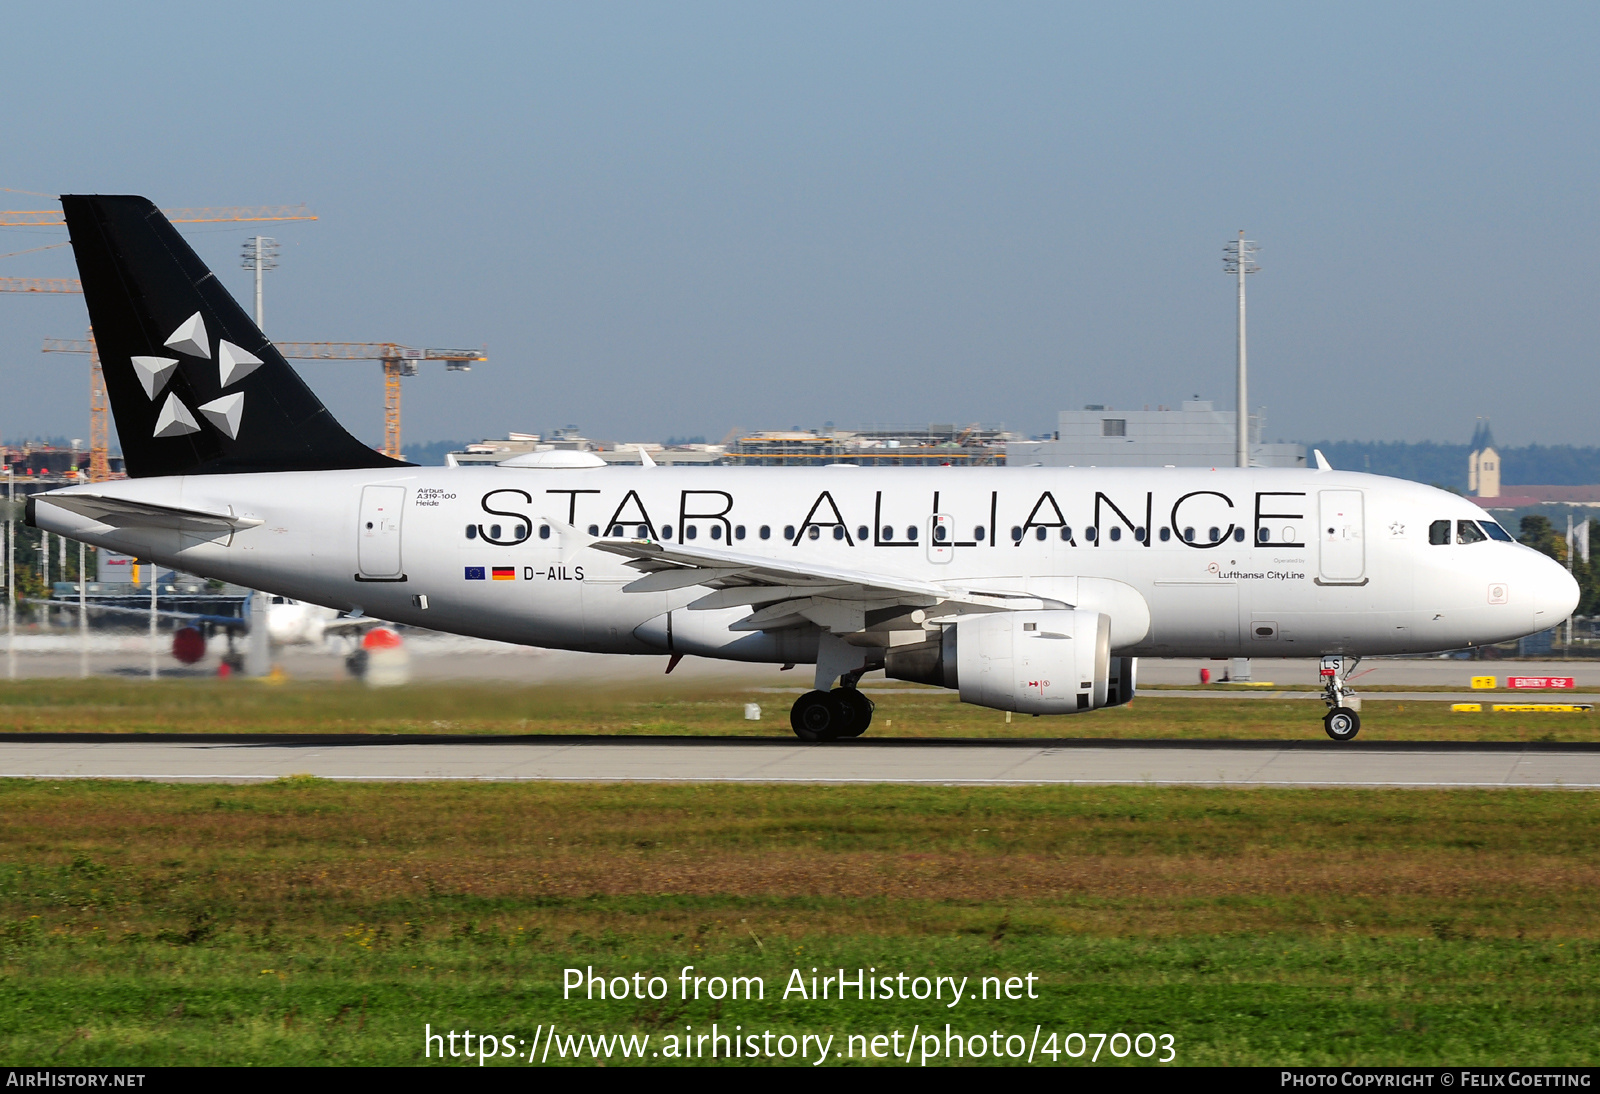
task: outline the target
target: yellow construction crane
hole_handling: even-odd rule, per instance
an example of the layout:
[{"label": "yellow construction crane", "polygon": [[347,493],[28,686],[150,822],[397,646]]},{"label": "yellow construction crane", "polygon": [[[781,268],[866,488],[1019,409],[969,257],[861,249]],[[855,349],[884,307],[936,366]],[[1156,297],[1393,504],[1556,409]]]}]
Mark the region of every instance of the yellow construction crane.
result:
[{"label": "yellow construction crane", "polygon": [[90,360],[91,398],[90,431],[90,482],[102,482],[110,478],[109,463],[108,414],[103,371],[91,328],[87,338],[81,340],[45,339],[43,352],[87,354]]},{"label": "yellow construction crane", "polygon": [[[472,363],[488,361],[485,350],[436,348],[418,349],[391,343],[279,342],[273,344],[285,358],[320,360],[377,360],[381,362],[385,380],[385,454],[398,459],[401,453],[401,378],[416,375],[418,360],[444,361],[448,371],[469,371]],[[103,374],[92,330],[86,339],[45,339],[42,352],[88,354],[91,364],[90,480],[97,482],[109,478],[108,448],[108,421]]]},{"label": "yellow construction crane", "polygon": [[285,358],[320,360],[377,360],[381,362],[385,381],[385,420],[384,453],[397,460],[401,455],[401,378],[416,375],[418,360],[444,360],[448,371],[469,371],[472,363],[487,361],[486,350],[432,348],[416,349],[392,343],[275,342],[274,345]]},{"label": "yellow construction crane", "polygon": [[[275,221],[305,221],[318,219],[304,204],[294,205],[239,207],[210,207],[165,209],[161,211],[171,223],[221,223]],[[60,210],[0,211],[0,226],[65,226],[64,215]]]},{"label": "yellow construction crane", "polygon": [[[417,349],[393,343],[282,342],[274,344],[286,358],[321,360],[380,360],[385,378],[385,417],[384,452],[394,458],[401,458],[401,378],[415,375],[417,360],[444,360],[448,371],[469,371],[472,363],[487,361],[484,350],[430,348]],[[109,476],[108,451],[108,428],[104,381],[91,330],[84,340],[45,339],[44,352],[89,354],[91,362],[91,414],[90,423],[91,481],[102,481]],[[82,293],[81,282],[72,279],[0,278],[0,292]]]},{"label": "yellow construction crane", "polygon": [[63,294],[82,294],[81,282],[77,279],[55,278],[34,278],[0,277],[0,292]]},{"label": "yellow construction crane", "polygon": [[[286,358],[325,360],[380,360],[385,378],[385,421],[384,452],[394,458],[401,457],[401,378],[415,375],[417,360],[444,360],[449,371],[468,371],[472,363],[488,360],[483,350],[439,349],[416,349],[392,343],[283,343],[273,343]],[[46,339],[43,351],[88,354],[91,362],[91,482],[108,478],[108,425],[103,374],[91,330],[85,340]],[[161,210],[171,223],[206,223],[315,220],[319,219],[303,205],[181,208]],[[70,294],[82,294],[82,284],[77,278],[0,278],[0,292]],[[61,211],[0,211],[0,226],[56,226],[65,224]]]}]

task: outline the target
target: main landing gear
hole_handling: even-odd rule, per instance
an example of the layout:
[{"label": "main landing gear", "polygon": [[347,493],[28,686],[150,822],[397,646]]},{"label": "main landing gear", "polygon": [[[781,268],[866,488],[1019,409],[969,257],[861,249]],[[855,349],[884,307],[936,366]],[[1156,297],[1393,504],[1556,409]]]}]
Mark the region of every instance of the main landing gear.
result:
[{"label": "main landing gear", "polygon": [[1324,718],[1325,731],[1330,738],[1342,742],[1354,739],[1359,732],[1361,723],[1359,713],[1360,699],[1352,697],[1352,690],[1346,684],[1349,675],[1360,661],[1359,656],[1348,661],[1342,656],[1332,655],[1321,658],[1320,674],[1323,686],[1323,698],[1329,709]]},{"label": "main landing gear", "polygon": [[815,742],[857,737],[866,731],[872,720],[874,709],[873,701],[856,689],[853,682],[830,691],[814,690],[802,695],[795,703],[791,711],[791,724],[794,732],[802,741]]}]

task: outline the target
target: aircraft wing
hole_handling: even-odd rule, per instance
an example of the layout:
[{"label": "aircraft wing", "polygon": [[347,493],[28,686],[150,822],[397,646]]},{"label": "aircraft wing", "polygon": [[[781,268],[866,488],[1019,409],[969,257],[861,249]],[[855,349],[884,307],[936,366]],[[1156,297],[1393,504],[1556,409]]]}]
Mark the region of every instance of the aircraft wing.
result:
[{"label": "aircraft wing", "polygon": [[[248,630],[248,621],[238,616],[229,616],[158,609],[155,614],[160,618],[210,624],[228,630]],[[142,619],[148,619],[151,613],[148,608],[101,604],[90,601],[84,605],[88,611],[135,616]],[[76,610],[79,603],[75,600],[63,600],[31,598],[24,601],[27,603],[71,610]]]},{"label": "aircraft wing", "polygon": [[733,630],[774,630],[808,620],[836,634],[856,633],[868,628],[867,613],[902,614],[914,609],[931,609],[929,616],[1066,606],[1031,595],[944,584],[899,576],[828,566],[800,560],[786,561],[729,550],[653,542],[593,539],[589,547],[629,559],[627,565],[645,574],[623,587],[625,592],[656,592],[700,586],[714,590],[687,606],[692,610],[714,610],[747,605],[755,609],[750,616],[731,625]]},{"label": "aircraft wing", "polygon": [[30,501],[42,501],[114,527],[157,527],[204,533],[232,532],[261,525],[263,521],[257,518],[237,516],[230,511],[226,512],[167,506],[117,497],[84,493],[50,493],[33,496]]},{"label": "aircraft wing", "polygon": [[392,625],[376,617],[363,616],[339,616],[324,623],[323,630],[327,633],[335,633],[354,630],[358,632],[366,628]]},{"label": "aircraft wing", "polygon": [[[631,567],[645,572],[645,576],[625,586],[626,591],[660,591],[704,585],[719,589],[789,587],[830,590],[834,595],[870,599],[891,595],[941,599],[951,594],[944,586],[924,581],[806,563],[788,563],[735,551],[662,544],[646,540],[624,541],[595,540],[591,545],[594,549],[626,557]],[[727,599],[725,605],[741,602]]]}]

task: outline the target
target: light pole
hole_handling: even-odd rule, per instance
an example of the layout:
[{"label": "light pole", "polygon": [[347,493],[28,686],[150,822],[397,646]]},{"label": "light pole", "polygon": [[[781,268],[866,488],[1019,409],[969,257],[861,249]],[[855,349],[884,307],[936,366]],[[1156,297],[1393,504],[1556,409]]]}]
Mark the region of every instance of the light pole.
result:
[{"label": "light pole", "polygon": [[[270,671],[271,654],[266,622],[268,611],[268,598],[262,591],[252,590],[249,601],[250,627],[245,663],[246,676],[265,677]],[[242,255],[243,268],[254,271],[255,311],[255,324],[264,333],[263,290],[264,271],[277,267],[278,242],[270,237],[256,236],[246,241]]]},{"label": "light pole", "polygon": [[88,661],[88,638],[86,592],[87,579],[86,572],[86,544],[80,539],[78,554],[78,601],[80,652],[80,678],[87,678],[89,674]]},{"label": "light pole", "polygon": [[259,235],[246,240],[242,252],[242,268],[254,271],[254,289],[255,321],[258,328],[264,332],[263,309],[263,276],[265,271],[277,268],[278,242],[272,238]]},{"label": "light pole", "polygon": [[149,591],[149,676],[153,680],[159,676],[158,657],[158,600],[159,568],[155,559],[150,559],[148,563],[150,584]]},{"label": "light pole", "polygon": [[7,601],[6,610],[8,643],[7,658],[9,679],[16,679],[15,643],[15,618],[17,602],[15,583],[15,569],[14,503],[15,498],[14,465],[8,465],[6,469],[8,482],[7,533]]},{"label": "light pole", "polygon": [[1225,246],[1224,271],[1237,277],[1237,399],[1236,464],[1243,469],[1250,466],[1250,452],[1247,375],[1246,300],[1246,274],[1257,272],[1259,268],[1253,260],[1258,249],[1255,242],[1244,239],[1244,231],[1240,230],[1236,239]]}]

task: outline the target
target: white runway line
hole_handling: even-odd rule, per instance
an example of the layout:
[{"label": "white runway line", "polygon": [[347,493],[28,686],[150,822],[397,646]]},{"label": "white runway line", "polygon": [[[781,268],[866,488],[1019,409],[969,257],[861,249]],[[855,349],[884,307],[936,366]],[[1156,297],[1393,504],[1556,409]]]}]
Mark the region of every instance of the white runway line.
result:
[{"label": "white runway line", "polygon": [[982,743],[821,746],[795,743],[660,742],[497,742],[260,744],[217,742],[0,742],[0,778],[105,779],[196,782],[262,782],[297,774],[350,781],[517,781],[814,783],[823,784],[888,783],[967,785],[1174,785],[1252,787],[1483,788],[1600,789],[1600,751],[1478,750],[1392,750],[1220,747],[993,746]]}]

